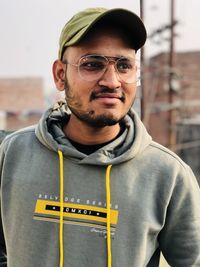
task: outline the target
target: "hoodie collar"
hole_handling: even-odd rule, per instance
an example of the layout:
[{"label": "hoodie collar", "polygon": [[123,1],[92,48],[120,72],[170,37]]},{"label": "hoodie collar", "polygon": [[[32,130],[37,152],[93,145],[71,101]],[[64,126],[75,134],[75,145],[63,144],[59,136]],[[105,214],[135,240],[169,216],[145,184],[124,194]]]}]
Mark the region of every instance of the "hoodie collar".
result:
[{"label": "hoodie collar", "polygon": [[41,143],[47,147],[47,148],[56,152],[60,149],[62,150],[64,157],[69,157],[75,160],[79,161],[80,164],[104,165],[111,164],[117,164],[129,160],[134,157],[138,154],[142,152],[149,144],[151,142],[151,138],[146,131],[146,130],[140,119],[132,108],[122,121],[125,126],[125,131],[116,139],[98,150],[90,155],[86,155],[77,150],[70,142],[66,137],[62,129],[64,125],[69,121],[70,112],[66,105],[66,102],[62,101],[57,103],[51,108],[47,110],[39,122],[36,128],[35,132],[37,137]]}]

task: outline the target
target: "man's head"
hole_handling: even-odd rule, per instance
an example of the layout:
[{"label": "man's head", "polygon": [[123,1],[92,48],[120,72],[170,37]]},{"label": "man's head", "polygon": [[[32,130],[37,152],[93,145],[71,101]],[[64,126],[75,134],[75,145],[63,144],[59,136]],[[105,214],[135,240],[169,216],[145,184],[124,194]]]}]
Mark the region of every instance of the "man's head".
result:
[{"label": "man's head", "polygon": [[65,90],[68,105],[72,112],[71,118],[81,121],[92,127],[102,127],[116,124],[125,116],[132,105],[136,94],[136,70],[135,53],[144,43],[146,39],[146,32],[143,23],[134,13],[121,9],[108,10],[100,8],[88,9],[74,16],[65,26],[61,34],[60,40],[59,59],[54,63],[53,68],[54,78],[56,85],[59,90]]}]

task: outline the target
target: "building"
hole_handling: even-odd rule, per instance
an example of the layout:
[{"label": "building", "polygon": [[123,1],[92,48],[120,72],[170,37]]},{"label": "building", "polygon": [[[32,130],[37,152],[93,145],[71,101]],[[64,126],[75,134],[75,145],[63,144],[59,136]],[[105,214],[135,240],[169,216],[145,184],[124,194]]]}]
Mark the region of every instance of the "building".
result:
[{"label": "building", "polygon": [[199,183],[200,185],[200,132],[200,116],[198,117],[193,118],[189,119],[186,119],[182,121],[177,126],[177,139],[179,142],[176,146],[176,151],[183,160],[189,164],[192,168],[196,176]]},{"label": "building", "polygon": [[[194,157],[194,153],[199,159],[200,145],[200,133],[199,129],[200,121],[200,78],[199,74],[200,64],[200,51],[177,53],[174,56],[174,68],[170,69],[168,64],[169,60],[169,53],[161,53],[151,58],[148,63],[143,72],[143,79],[144,89],[143,102],[144,112],[143,121],[154,140],[172,149],[180,155],[187,163],[190,156]],[[200,163],[196,162],[194,168],[200,177]],[[189,142],[192,147],[189,148]]]},{"label": "building", "polygon": [[0,81],[0,130],[6,130],[13,131],[26,126],[37,123],[45,107],[45,100],[43,88],[43,82],[42,78],[38,77],[27,77],[23,78],[1,78]]}]

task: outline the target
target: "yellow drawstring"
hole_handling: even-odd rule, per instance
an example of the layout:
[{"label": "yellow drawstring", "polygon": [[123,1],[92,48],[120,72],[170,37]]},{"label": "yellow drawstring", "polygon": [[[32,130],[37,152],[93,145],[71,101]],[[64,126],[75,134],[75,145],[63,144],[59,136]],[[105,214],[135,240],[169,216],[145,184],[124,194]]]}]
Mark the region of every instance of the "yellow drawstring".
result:
[{"label": "yellow drawstring", "polygon": [[107,245],[108,261],[108,267],[112,267],[112,263],[111,246],[111,236],[110,223],[111,225],[110,218],[110,202],[111,204],[110,197],[111,199],[110,194],[110,173],[112,165],[108,165],[107,169],[106,170],[106,199],[107,215]]},{"label": "yellow drawstring", "polygon": [[62,151],[58,150],[60,166],[60,229],[59,233],[60,251],[60,262],[59,267],[63,267],[64,265],[64,257],[63,242],[64,244],[63,237],[63,218],[64,200],[64,181],[63,164],[63,156]]},{"label": "yellow drawstring", "polygon": [[[63,247],[64,243],[63,236],[63,220],[64,200],[64,181],[63,162],[63,156],[62,151],[58,150],[59,159],[60,165],[60,229],[59,233],[60,249],[60,260],[59,267],[63,267],[64,265],[64,251]],[[110,184],[110,173],[112,165],[108,165],[107,169],[106,170],[106,197],[107,217],[107,243],[108,263],[108,267],[112,267],[112,263],[111,244],[111,236],[110,223],[111,225],[110,216],[110,205],[111,201]]]}]

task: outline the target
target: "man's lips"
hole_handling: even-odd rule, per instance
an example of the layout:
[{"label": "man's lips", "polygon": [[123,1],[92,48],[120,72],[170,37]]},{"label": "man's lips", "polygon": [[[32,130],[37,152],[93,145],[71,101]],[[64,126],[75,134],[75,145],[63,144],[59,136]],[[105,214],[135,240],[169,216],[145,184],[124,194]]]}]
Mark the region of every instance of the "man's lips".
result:
[{"label": "man's lips", "polygon": [[94,95],[94,99],[97,98],[109,98],[122,99],[122,96],[114,93],[102,93]]},{"label": "man's lips", "polygon": [[96,94],[93,99],[93,100],[105,105],[115,105],[119,103],[119,102],[123,102],[123,97],[120,95],[113,93],[99,93],[101,94]]}]

